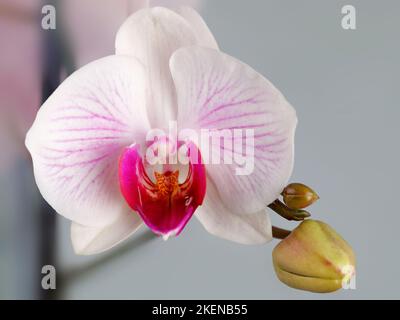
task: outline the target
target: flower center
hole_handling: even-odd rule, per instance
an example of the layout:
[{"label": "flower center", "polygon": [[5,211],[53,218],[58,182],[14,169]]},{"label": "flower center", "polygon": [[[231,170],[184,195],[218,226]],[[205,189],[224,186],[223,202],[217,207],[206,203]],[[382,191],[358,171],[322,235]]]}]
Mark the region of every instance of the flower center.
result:
[{"label": "flower center", "polygon": [[[187,165],[187,175],[183,182],[179,181],[179,170],[172,170],[173,166],[170,164],[162,165],[162,170],[156,170],[159,165],[147,165],[147,169],[139,151],[139,146],[135,145],[126,149],[120,159],[119,177],[120,181],[121,191],[125,199],[131,208],[139,213],[144,222],[156,233],[167,237],[171,235],[178,235],[192,216],[198,206],[202,204],[206,190],[206,178],[204,165],[201,160],[201,156],[199,151],[193,143],[187,144],[187,153],[189,161]],[[154,171],[154,179],[150,179],[147,171]]]},{"label": "flower center", "polygon": [[178,192],[179,188],[178,178],[179,176],[179,172],[178,170],[173,172],[169,171],[162,173],[155,172],[156,184],[159,193],[161,197],[166,197],[171,194],[175,194]]}]

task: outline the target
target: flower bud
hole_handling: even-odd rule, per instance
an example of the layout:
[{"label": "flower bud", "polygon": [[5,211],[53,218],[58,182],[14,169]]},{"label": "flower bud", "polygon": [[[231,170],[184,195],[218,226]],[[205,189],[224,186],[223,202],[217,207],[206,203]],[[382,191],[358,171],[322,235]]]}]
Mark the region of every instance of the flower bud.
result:
[{"label": "flower bud", "polygon": [[285,187],[282,193],[284,203],[291,209],[302,209],[307,207],[314,203],[320,197],[311,188],[303,184],[299,183],[292,183]]},{"label": "flower bud", "polygon": [[348,285],[355,273],[355,257],[352,249],[347,242],[328,225],[320,221],[312,220],[305,220],[274,248],[272,255],[275,271],[280,281],[293,288],[314,292],[322,293],[335,291]]}]

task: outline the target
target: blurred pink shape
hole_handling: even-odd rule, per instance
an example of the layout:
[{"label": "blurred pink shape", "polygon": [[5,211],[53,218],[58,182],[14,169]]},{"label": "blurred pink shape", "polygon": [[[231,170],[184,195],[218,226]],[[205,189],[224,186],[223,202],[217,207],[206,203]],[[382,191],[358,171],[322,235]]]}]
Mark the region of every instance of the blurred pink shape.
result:
[{"label": "blurred pink shape", "polygon": [[63,23],[75,59],[76,67],[80,67],[85,64],[98,58],[113,54],[114,50],[114,43],[115,35],[119,27],[128,15],[147,5],[147,0],[141,0],[69,0],[62,2],[61,6]]},{"label": "blurred pink shape", "polygon": [[40,105],[40,80],[39,47],[39,23],[35,16],[39,11],[40,0],[25,1],[21,0],[2,0],[0,7],[0,36],[2,45],[0,63],[0,143],[2,150],[0,157],[0,165],[4,166],[12,160],[19,153],[24,150],[23,143],[25,134],[34,119],[35,112]]}]

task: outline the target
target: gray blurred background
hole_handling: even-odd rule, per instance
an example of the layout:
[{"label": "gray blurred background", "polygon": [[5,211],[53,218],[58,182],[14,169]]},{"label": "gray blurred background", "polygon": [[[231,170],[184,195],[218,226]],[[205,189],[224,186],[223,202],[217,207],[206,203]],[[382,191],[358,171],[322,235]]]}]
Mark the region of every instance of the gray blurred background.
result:
[{"label": "gray blurred background", "polygon": [[[152,237],[144,228],[129,240],[109,252],[95,256],[85,257],[74,255],[69,238],[69,221],[57,216],[56,245],[57,290],[52,294],[54,298],[75,299],[103,298],[120,299],[218,299],[400,299],[400,259],[398,246],[400,242],[400,213],[397,206],[399,195],[399,128],[400,108],[399,103],[400,1],[350,0],[346,1],[294,0],[243,1],[237,0],[202,1],[200,11],[223,51],[247,63],[271,80],[285,95],[297,111],[299,121],[296,137],[296,154],[294,172],[291,180],[307,183],[316,190],[321,198],[310,210],[315,218],[329,223],[352,245],[357,257],[356,290],[343,290],[330,294],[315,294],[292,289],[279,282],[273,271],[271,253],[277,241],[261,246],[247,246],[235,244],[209,235],[196,219],[192,219],[180,237],[166,241]],[[0,298],[36,298],[35,283],[41,274],[32,274],[36,261],[35,248],[36,213],[32,209],[40,200],[28,165],[22,159],[0,175]],[[357,30],[344,30],[341,26],[341,7],[347,4],[353,4],[357,11]],[[287,222],[271,213],[274,225],[293,229],[297,224]]]}]

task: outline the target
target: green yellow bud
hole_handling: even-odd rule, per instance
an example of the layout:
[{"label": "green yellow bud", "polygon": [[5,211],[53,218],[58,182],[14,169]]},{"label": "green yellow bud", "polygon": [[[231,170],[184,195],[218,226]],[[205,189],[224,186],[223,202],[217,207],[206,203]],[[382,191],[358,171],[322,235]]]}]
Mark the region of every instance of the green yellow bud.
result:
[{"label": "green yellow bud", "polygon": [[284,203],[291,209],[302,209],[307,207],[314,203],[320,197],[311,188],[303,184],[299,183],[292,183],[285,187],[282,193]]},{"label": "green yellow bud", "polygon": [[320,221],[312,220],[305,220],[274,248],[272,255],[275,271],[280,281],[293,288],[314,292],[322,293],[336,291],[349,283],[355,274],[355,257],[352,249],[347,242],[328,225]]}]

